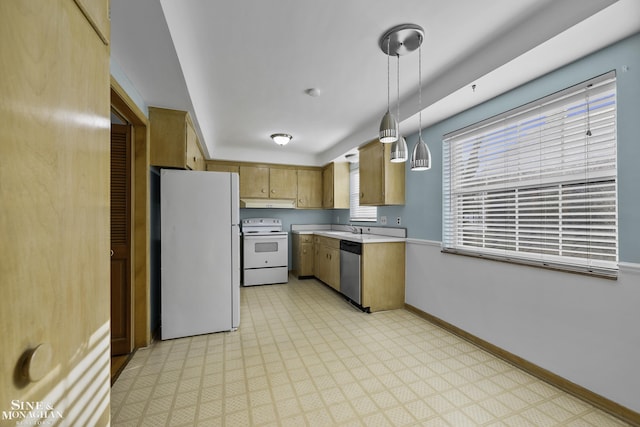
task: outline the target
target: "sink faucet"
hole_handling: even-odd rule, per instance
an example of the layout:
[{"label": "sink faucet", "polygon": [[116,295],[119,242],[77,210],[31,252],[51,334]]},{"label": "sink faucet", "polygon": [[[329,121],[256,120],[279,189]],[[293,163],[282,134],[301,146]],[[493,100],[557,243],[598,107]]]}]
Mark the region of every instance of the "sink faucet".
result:
[{"label": "sink faucet", "polygon": [[358,229],[359,228],[351,224],[349,224],[350,229],[351,227],[351,232],[354,234],[362,234],[362,228]]}]

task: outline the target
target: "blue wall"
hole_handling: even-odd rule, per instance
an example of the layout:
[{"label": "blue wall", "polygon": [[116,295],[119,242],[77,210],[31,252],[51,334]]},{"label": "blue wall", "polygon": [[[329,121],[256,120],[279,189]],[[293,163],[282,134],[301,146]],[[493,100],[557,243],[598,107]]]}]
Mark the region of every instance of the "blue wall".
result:
[{"label": "blue wall", "polygon": [[[615,69],[617,73],[618,120],[617,126],[618,140],[619,238],[619,261],[640,263],[640,60],[640,33],[550,73],[486,102],[427,128],[422,131],[423,138],[429,146],[432,156],[432,169],[422,172],[412,172],[406,163],[406,206],[379,207],[378,216],[385,215],[389,218],[402,217],[402,225],[408,228],[408,237],[437,241],[442,240],[442,143],[443,135],[607,72]],[[411,151],[417,139],[417,133],[407,138],[407,143]],[[625,72],[623,65],[629,68]]]}]

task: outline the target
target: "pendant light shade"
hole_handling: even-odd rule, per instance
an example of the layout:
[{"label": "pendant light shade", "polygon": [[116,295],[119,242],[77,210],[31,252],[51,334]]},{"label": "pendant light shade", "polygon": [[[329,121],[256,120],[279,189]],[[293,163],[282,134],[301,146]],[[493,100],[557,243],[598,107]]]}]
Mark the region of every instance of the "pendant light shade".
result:
[{"label": "pendant light shade", "polygon": [[423,141],[421,136],[420,136],[414,148],[411,159],[411,171],[420,171],[429,170],[431,167],[431,154],[427,144]]},{"label": "pendant light shade", "polygon": [[394,163],[399,163],[406,162],[408,158],[408,150],[406,141],[404,137],[400,136],[398,140],[392,144],[390,156],[390,161]]},{"label": "pendant light shade", "polygon": [[[398,137],[398,124],[395,118],[390,114],[390,75],[389,54],[387,57],[387,87],[388,97],[387,110],[381,121],[379,132],[379,140],[383,143],[391,143],[397,141]],[[390,37],[386,41],[388,50],[390,43]]]},{"label": "pendant light shade", "polygon": [[383,143],[391,143],[397,141],[398,137],[398,124],[395,118],[387,111],[383,117],[380,126],[379,136],[379,140]]},{"label": "pendant light shade", "polygon": [[421,69],[422,58],[421,51],[421,43],[418,48],[419,54],[418,78],[419,86],[419,120],[418,139],[412,153],[410,164],[412,171],[423,171],[431,169],[431,154],[427,145],[423,140],[421,130],[422,132],[421,116],[422,112],[421,77],[422,72]]}]

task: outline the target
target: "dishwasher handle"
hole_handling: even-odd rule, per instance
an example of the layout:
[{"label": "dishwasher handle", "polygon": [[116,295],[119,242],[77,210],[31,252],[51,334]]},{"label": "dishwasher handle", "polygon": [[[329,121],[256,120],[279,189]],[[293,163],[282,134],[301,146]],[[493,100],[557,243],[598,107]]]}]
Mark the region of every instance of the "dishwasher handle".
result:
[{"label": "dishwasher handle", "polygon": [[347,240],[341,240],[340,243],[340,250],[360,255],[362,254],[362,243],[358,242],[355,242]]}]

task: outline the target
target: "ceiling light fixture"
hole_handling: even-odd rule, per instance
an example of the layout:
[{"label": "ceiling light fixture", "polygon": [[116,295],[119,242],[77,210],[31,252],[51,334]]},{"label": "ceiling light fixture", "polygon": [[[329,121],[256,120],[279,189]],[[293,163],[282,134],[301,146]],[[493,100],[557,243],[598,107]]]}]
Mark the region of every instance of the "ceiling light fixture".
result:
[{"label": "ceiling light fixture", "polygon": [[283,146],[287,144],[291,141],[292,137],[291,135],[283,133],[275,133],[277,134],[272,134],[271,137],[275,143],[281,146]]},{"label": "ceiling light fixture", "polygon": [[[391,143],[397,141],[398,137],[398,121],[390,114],[390,69],[389,62],[391,37],[386,37],[387,69],[387,87],[388,97],[387,110],[381,121],[379,132],[379,140],[383,143]],[[380,42],[384,44],[384,39]],[[384,47],[382,47],[382,48],[384,52]]]},{"label": "ceiling light fixture", "polygon": [[421,118],[422,108],[421,85],[421,69],[422,57],[421,53],[422,35],[419,44],[419,68],[418,72],[419,82],[419,137],[413,151],[410,164],[412,171],[423,171],[431,168],[431,154],[428,147],[422,138],[422,132]]},{"label": "ceiling light fixture", "polygon": [[[399,110],[399,56],[410,53],[418,49],[419,53],[419,136],[411,158],[411,169],[415,171],[426,170],[430,168],[431,164],[431,156],[428,148],[422,139],[421,132],[421,113],[422,109],[421,92],[421,46],[424,39],[424,29],[418,25],[412,24],[401,24],[390,29],[380,38],[380,48],[388,57],[394,55],[398,57],[398,121],[400,117]],[[391,140],[388,142],[394,142],[391,152],[391,162],[403,162],[407,160],[407,149],[405,139],[400,135],[398,125],[396,124],[397,134],[396,142]],[[384,142],[382,136],[383,125],[389,112],[387,112],[381,125],[380,132],[380,141]]]}]

